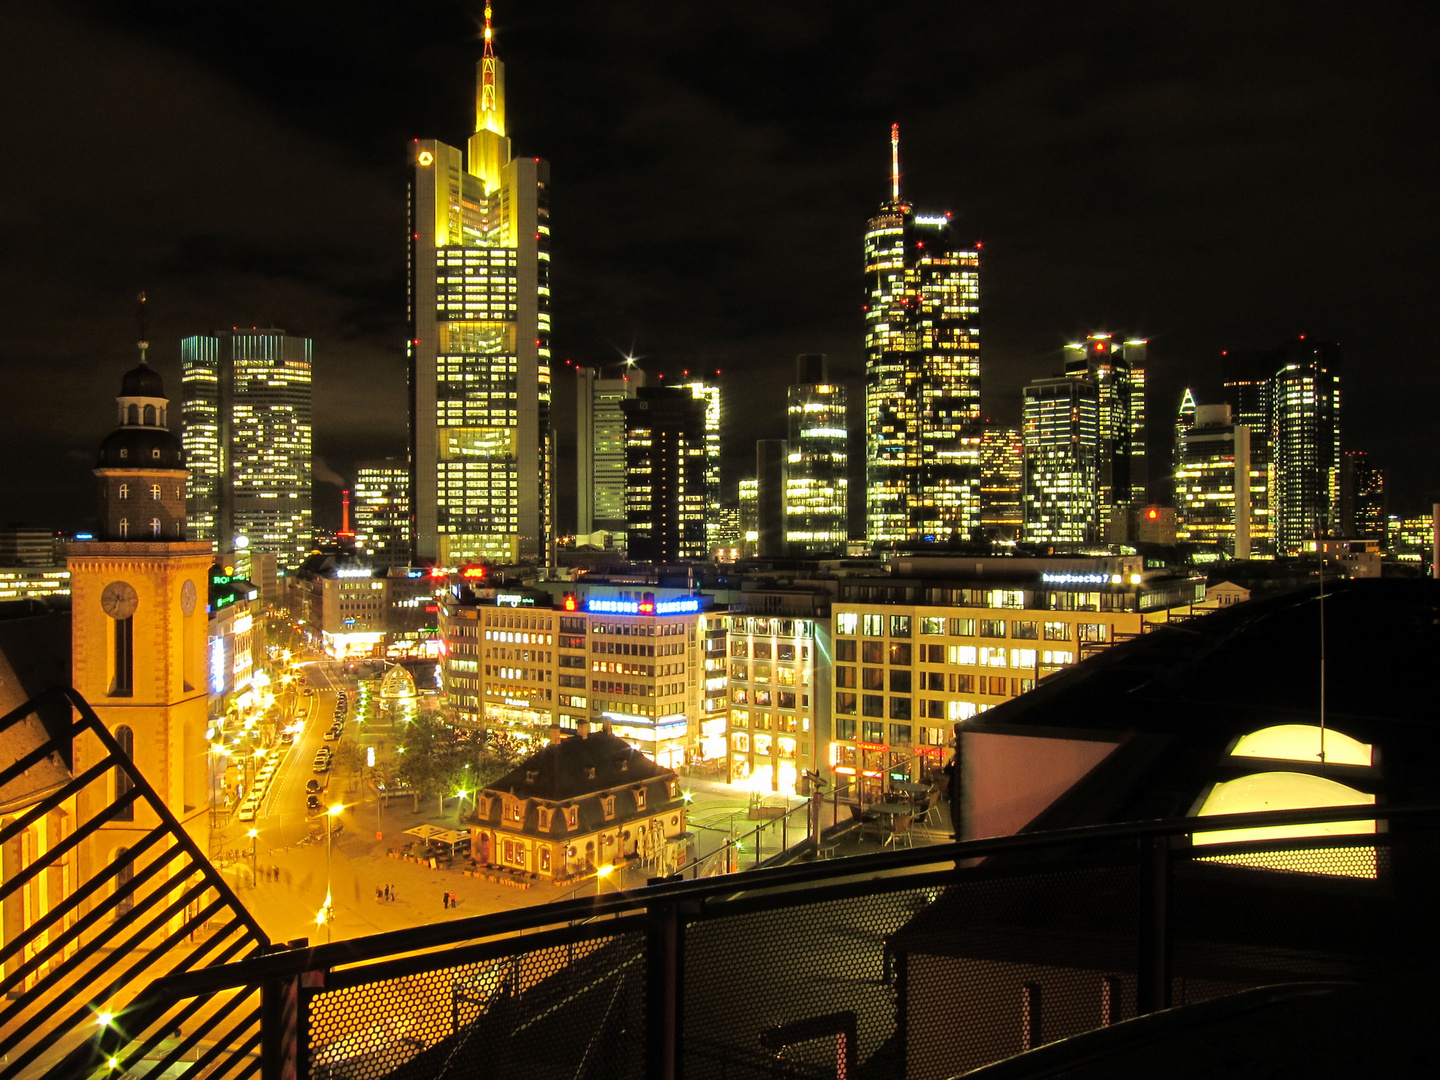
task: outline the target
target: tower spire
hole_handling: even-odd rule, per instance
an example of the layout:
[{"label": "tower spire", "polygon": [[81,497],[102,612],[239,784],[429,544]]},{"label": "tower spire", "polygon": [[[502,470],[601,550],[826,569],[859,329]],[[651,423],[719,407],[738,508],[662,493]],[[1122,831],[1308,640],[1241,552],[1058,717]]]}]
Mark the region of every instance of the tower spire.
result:
[{"label": "tower spire", "polygon": [[899,132],[898,123],[892,123],[891,138],[892,162],[891,171],[892,199],[898,201],[900,197],[899,141]]},{"label": "tower spire", "polygon": [[494,112],[497,108],[496,91],[496,60],[493,49],[492,8],[487,1],[484,12],[482,71],[480,111],[483,120],[486,114]]},{"label": "tower spire", "polygon": [[146,319],[146,295],[142,290],[137,297],[137,317],[139,336],[137,343],[140,354],[140,361],[146,364],[148,345]]}]

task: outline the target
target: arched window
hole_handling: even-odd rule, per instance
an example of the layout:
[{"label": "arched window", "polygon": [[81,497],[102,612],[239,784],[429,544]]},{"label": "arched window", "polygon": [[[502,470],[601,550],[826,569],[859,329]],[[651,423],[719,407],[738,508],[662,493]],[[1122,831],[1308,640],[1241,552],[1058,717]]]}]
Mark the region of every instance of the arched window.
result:
[{"label": "arched window", "polygon": [[145,405],[143,411],[143,421],[145,425],[154,426],[156,419],[156,411],[154,405]]},{"label": "arched window", "polygon": [[117,524],[117,528],[118,536],[122,539],[128,538],[128,519],[124,518],[120,518]]},{"label": "arched window", "polygon": [[152,518],[151,527],[152,536],[159,538],[161,535],[161,523],[159,518]]},{"label": "arched window", "polygon": [[157,501],[161,499],[161,487],[157,484],[153,484],[151,487],[151,494],[152,500]]},{"label": "arched window", "polygon": [[118,486],[117,496],[120,500],[124,500],[128,499],[128,484],[123,483]]},{"label": "arched window", "polygon": [[[134,876],[134,867],[127,848],[121,847],[115,852],[114,861],[117,866],[117,872],[115,878],[115,886],[117,894],[122,891],[132,880]],[[128,893],[119,900],[115,910],[115,916],[119,918],[128,915],[135,906],[133,893]]]},{"label": "arched window", "polygon": [[[115,729],[115,738],[126,760],[133,761],[134,749],[134,736],[131,727],[121,725]],[[133,789],[134,785],[130,775],[121,768],[117,768],[115,775],[115,799],[117,803]],[[134,821],[134,806],[133,802],[117,809],[114,820]]]},{"label": "arched window", "polygon": [[130,424],[139,424],[139,406],[133,404],[128,407],[127,414],[127,422]]}]

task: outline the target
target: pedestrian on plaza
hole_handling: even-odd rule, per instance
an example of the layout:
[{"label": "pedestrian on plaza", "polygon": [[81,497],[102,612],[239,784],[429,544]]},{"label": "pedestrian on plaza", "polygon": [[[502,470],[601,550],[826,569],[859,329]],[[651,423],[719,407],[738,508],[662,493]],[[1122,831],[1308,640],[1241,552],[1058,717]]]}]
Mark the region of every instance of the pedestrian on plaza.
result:
[{"label": "pedestrian on plaza", "polygon": [[455,893],[452,890],[449,894],[450,906],[453,909],[458,906],[458,901]]},{"label": "pedestrian on plaza", "polygon": [[379,903],[383,898],[383,890],[381,886],[377,885],[375,889],[376,899]]},{"label": "pedestrian on plaza", "polygon": [[442,902],[446,910],[450,909],[449,908],[449,899],[450,895],[448,891],[442,893]]}]

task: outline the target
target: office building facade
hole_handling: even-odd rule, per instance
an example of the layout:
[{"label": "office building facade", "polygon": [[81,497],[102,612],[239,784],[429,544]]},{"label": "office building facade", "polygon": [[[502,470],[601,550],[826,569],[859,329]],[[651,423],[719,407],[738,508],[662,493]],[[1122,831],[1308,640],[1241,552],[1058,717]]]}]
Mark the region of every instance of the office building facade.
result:
[{"label": "office building facade", "polygon": [[1023,511],[1024,444],[1021,429],[986,426],[983,432],[981,454],[981,521],[986,539],[1004,543],[1018,541],[1023,533],[1024,516]]},{"label": "office building facade", "polygon": [[506,134],[504,66],[495,58],[487,8],[483,56],[478,66],[476,129],[463,150],[432,139],[415,140],[411,148],[409,281],[412,502],[415,552],[420,559],[446,566],[481,560],[503,562],[546,561],[551,554],[553,445],[551,433],[549,164],[538,158],[514,157]]},{"label": "office building facade", "polygon": [[1388,516],[1386,496],[1386,475],[1384,470],[1373,463],[1365,451],[1349,450],[1343,452],[1341,460],[1339,532],[1344,538],[1385,539]]},{"label": "office building facade", "polygon": [[618,546],[622,546],[626,527],[625,494],[625,421],[620,402],[635,395],[637,389],[645,384],[644,372],[632,365],[618,378],[606,379],[598,370],[582,367],[577,369],[577,536],[588,536],[600,530],[613,534]]},{"label": "office building facade", "polygon": [[707,550],[712,550],[723,542],[719,512],[721,496],[721,434],[723,419],[722,394],[718,370],[709,380],[691,381],[685,384],[694,398],[702,403],[704,428],[705,537]]},{"label": "office building facade", "polygon": [[355,544],[358,552],[373,566],[409,566],[411,559],[410,520],[410,470],[408,462],[395,458],[358,461],[353,496]]},{"label": "office building facade", "polygon": [[1024,539],[1044,543],[1085,543],[1099,541],[1102,524],[1098,511],[1100,405],[1098,385],[1092,380],[1065,376],[1032,381],[1023,390],[1023,493]]},{"label": "office building facade", "polygon": [[287,569],[297,566],[313,546],[312,493],[312,348],[310,339],[289,335],[283,329],[233,328],[182,339],[182,439],[192,475],[188,510],[195,539],[213,541],[220,551],[231,551],[240,542],[257,551],[274,552]]},{"label": "office building facade", "polygon": [[626,472],[627,552],[632,562],[666,562],[707,557],[706,514],[708,499],[706,447],[706,403],[685,387],[656,387],[639,388],[636,397],[619,402],[626,424]]},{"label": "office building facade", "polygon": [[1313,341],[1301,337],[1282,346],[1276,355],[1276,370],[1272,380],[1271,401],[1272,460],[1276,547],[1279,555],[1300,552],[1306,541],[1332,534],[1339,526],[1339,486],[1341,466],[1340,429],[1340,386],[1338,344]]},{"label": "office building facade", "polygon": [[1229,405],[1196,406],[1189,424],[1180,429],[1175,478],[1177,539],[1193,544],[1212,547],[1230,559],[1250,558],[1251,496],[1250,429],[1233,423]]},{"label": "office building facade", "polygon": [[785,547],[791,554],[803,557],[843,552],[848,536],[848,438],[846,389],[829,381],[827,358],[822,354],[802,354],[797,360],[797,382],[787,390],[788,450],[785,466],[784,523]]},{"label": "office building facade", "polygon": [[1095,384],[1098,407],[1098,445],[1096,459],[1097,511],[1100,521],[1106,521],[1117,507],[1145,504],[1148,500],[1148,464],[1146,452],[1144,386],[1148,342],[1141,338],[1119,339],[1110,333],[1090,333],[1084,341],[1065,346],[1065,375],[1086,380]]},{"label": "office building facade", "polygon": [[[1221,364],[1224,401],[1230,407],[1232,423],[1248,428],[1250,441],[1251,558],[1270,559],[1275,555],[1274,482],[1271,403],[1276,362],[1273,353],[1255,350],[1227,350],[1222,353]],[[1179,424],[1188,423],[1183,402]],[[1195,406],[1192,397],[1189,410],[1192,420]]]},{"label": "office building facade", "polygon": [[869,222],[864,241],[865,291],[867,540],[876,545],[971,537],[980,525],[980,416],[979,245],[961,245],[952,232],[949,216],[919,216],[899,192],[898,129],[892,128],[891,195]]}]

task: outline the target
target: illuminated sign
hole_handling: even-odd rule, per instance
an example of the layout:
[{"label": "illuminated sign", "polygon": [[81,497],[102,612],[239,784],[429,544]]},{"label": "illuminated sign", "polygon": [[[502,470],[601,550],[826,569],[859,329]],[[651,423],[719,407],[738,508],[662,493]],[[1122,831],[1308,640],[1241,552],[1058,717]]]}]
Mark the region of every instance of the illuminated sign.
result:
[{"label": "illuminated sign", "polygon": [[1111,582],[1111,576],[1106,574],[1043,573],[1042,581],[1049,584],[1105,584]]},{"label": "illuminated sign", "polygon": [[369,578],[373,576],[373,571],[368,568],[337,568],[334,573],[336,578]]},{"label": "illuminated sign", "polygon": [[423,577],[424,575],[424,571],[418,570],[408,570],[406,574],[407,578],[413,579]]},{"label": "illuminated sign", "polygon": [[875,743],[857,742],[856,745],[859,750],[867,752],[884,752],[888,750],[888,745],[883,743]]},{"label": "illuminated sign", "polygon": [[941,226],[949,224],[949,215],[935,216],[916,215],[914,219],[915,223],[919,225],[932,226]]},{"label": "illuminated sign", "polygon": [[220,694],[224,692],[226,671],[225,658],[225,643],[223,638],[213,638],[210,643],[209,668],[210,694]]},{"label": "illuminated sign", "polygon": [[434,156],[432,152],[427,150],[422,150],[417,157],[418,163],[422,166],[429,166],[433,164],[434,160]]},{"label": "illuminated sign", "polygon": [[563,599],[563,610],[572,612],[577,610],[578,604],[577,598],[572,594],[566,594]]},{"label": "illuminated sign", "polygon": [[502,700],[508,705],[525,708],[529,707],[530,703],[527,699],[523,699],[510,697],[506,697]]},{"label": "illuminated sign", "polygon": [[462,577],[468,579],[483,579],[486,575],[486,567],[480,566],[464,567],[461,572]]},{"label": "illuminated sign", "polygon": [[[695,613],[700,610],[700,601],[696,599],[684,599],[657,602],[650,600],[638,601],[590,599],[585,602],[585,610],[592,613],[634,615],[669,615]],[[574,610],[567,606],[565,610]]]},{"label": "illuminated sign", "polygon": [[496,594],[496,601],[497,605],[504,605],[515,607],[523,605],[532,606],[535,604],[534,598],[522,596],[518,594]]}]

